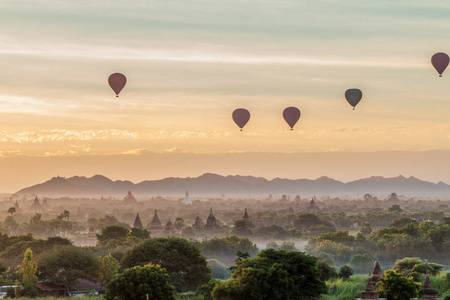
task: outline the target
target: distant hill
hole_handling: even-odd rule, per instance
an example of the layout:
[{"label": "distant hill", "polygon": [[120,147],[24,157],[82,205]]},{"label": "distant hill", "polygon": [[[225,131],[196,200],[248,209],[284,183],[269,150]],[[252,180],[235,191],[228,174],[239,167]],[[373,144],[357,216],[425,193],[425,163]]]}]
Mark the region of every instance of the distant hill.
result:
[{"label": "distant hill", "polygon": [[145,181],[135,184],[129,181],[113,181],[104,176],[98,175],[89,178],[76,176],[71,178],[55,177],[46,182],[22,189],[16,193],[20,195],[31,194],[54,197],[61,196],[125,196],[129,190],[136,195],[148,196],[169,195],[177,195],[182,196],[187,189],[191,195],[266,195],[270,194],[307,195],[350,195],[370,193],[375,194],[388,194],[393,192],[410,195],[441,194],[450,195],[450,185],[440,182],[436,184],[431,182],[423,181],[414,177],[407,178],[400,176],[391,178],[377,177],[372,177],[345,183],[324,176],[314,180],[304,179],[298,179],[294,180],[278,178],[271,180],[259,177],[247,176],[224,176],[207,173],[195,178],[167,178],[159,180]]}]

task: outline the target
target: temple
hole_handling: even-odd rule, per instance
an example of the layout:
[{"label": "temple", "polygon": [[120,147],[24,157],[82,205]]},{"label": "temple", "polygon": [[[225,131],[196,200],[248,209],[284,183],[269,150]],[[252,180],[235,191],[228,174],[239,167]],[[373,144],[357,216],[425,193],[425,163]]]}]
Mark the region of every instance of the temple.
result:
[{"label": "temple", "polygon": [[197,230],[201,230],[204,227],[203,222],[198,213],[198,212],[197,210],[197,215],[195,219],[195,222],[192,227]]},{"label": "temple", "polygon": [[433,288],[431,281],[428,274],[426,275],[426,279],[424,284],[422,290],[419,291],[419,296],[422,298],[432,300],[437,300],[438,298],[438,292],[434,289]]},{"label": "temple", "polygon": [[171,220],[169,215],[169,219],[166,224],[165,229],[165,235],[173,235],[175,234],[175,230],[174,225]]},{"label": "temple", "polygon": [[137,203],[137,201],[134,196],[133,196],[131,191],[128,191],[127,197],[126,195],[123,199],[123,202],[129,204],[133,204]]},{"label": "temple", "polygon": [[30,208],[30,210],[37,212],[42,210],[42,207],[39,200],[37,196],[36,196],[32,205]]},{"label": "temple", "polygon": [[246,222],[247,226],[252,227],[254,227],[253,223],[251,221],[247,211],[247,208],[245,208],[245,211],[243,216],[243,220]]},{"label": "temple", "polygon": [[256,228],[260,228],[265,226],[263,219],[262,221],[262,216],[260,212],[258,212],[256,220],[254,223],[254,225]]},{"label": "temple", "polygon": [[206,231],[212,232],[216,232],[220,231],[221,227],[214,216],[212,208],[210,210],[210,214],[207,219],[205,227],[204,227]]},{"label": "temple", "polygon": [[88,246],[95,246],[97,242],[96,231],[96,230],[92,225],[89,229],[89,231],[87,237],[81,244],[81,246],[85,247]]},{"label": "temple", "polygon": [[134,223],[133,227],[136,228],[138,228],[143,229],[143,225],[139,215],[139,213],[137,213]]},{"label": "temple", "polygon": [[377,283],[378,279],[384,276],[384,274],[382,270],[378,261],[377,260],[374,269],[372,273],[371,281],[372,281],[374,285]]},{"label": "temple", "polygon": [[371,278],[370,273],[369,275],[368,282],[365,290],[363,291],[361,295],[361,299],[379,299],[379,292],[374,289],[374,285]]},{"label": "temple", "polygon": [[316,197],[315,199],[315,196],[314,196],[311,201],[307,210],[312,211],[318,211],[320,210],[318,206],[315,201]]},{"label": "temple", "polygon": [[17,213],[22,211],[20,207],[19,208],[19,204],[17,200],[16,201],[14,206],[16,210],[16,214]]},{"label": "temple", "polygon": [[150,224],[149,229],[151,233],[152,236],[160,236],[164,235],[164,229],[161,224],[161,222],[158,216],[157,211],[158,210],[155,210],[153,218]]},{"label": "temple", "polygon": [[183,203],[187,205],[193,204],[192,203],[192,201],[190,200],[188,191],[186,189],[185,199],[184,197]]}]

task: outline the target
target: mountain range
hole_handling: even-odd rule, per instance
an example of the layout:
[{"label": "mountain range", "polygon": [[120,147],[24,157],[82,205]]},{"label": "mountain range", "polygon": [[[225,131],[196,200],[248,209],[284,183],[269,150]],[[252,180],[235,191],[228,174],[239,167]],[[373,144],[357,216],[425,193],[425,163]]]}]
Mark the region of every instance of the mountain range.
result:
[{"label": "mountain range", "polygon": [[125,196],[129,190],[135,195],[146,196],[183,196],[187,189],[191,195],[199,196],[236,195],[266,195],[270,194],[279,195],[283,194],[292,195],[335,195],[388,194],[395,192],[399,194],[412,195],[450,195],[450,185],[441,182],[435,183],[420,180],[414,177],[407,178],[402,176],[387,178],[375,176],[345,183],[324,176],[314,180],[306,179],[289,179],[277,178],[270,180],[261,177],[245,176],[224,176],[209,173],[193,178],[167,178],[159,180],[145,181],[136,184],[130,181],[113,181],[103,175],[96,175],[90,178],[78,176],[68,178],[60,177],[55,177],[43,183],[22,189],[15,194],[21,195],[30,194],[53,197],[68,196]]}]

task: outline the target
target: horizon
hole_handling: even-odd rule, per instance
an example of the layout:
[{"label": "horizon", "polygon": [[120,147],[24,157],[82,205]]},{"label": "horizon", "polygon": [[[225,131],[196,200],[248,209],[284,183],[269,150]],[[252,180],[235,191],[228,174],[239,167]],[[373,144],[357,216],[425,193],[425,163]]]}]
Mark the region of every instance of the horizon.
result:
[{"label": "horizon", "polygon": [[[374,176],[389,178],[401,175],[408,178],[412,176],[427,181],[435,183],[439,182],[450,183],[450,151],[429,150],[417,152],[403,151],[367,152],[359,153],[337,152],[313,153],[219,153],[206,155],[197,153],[142,153],[134,155],[112,155],[106,156],[88,155],[67,157],[63,156],[51,157],[39,157],[17,156],[8,160],[0,157],[4,167],[10,169],[9,173],[0,173],[0,193],[13,193],[23,188],[44,182],[53,177],[59,176],[67,178],[75,176],[91,177],[98,174],[102,175],[114,181],[119,180],[128,180],[134,182],[141,182],[147,180],[157,180],[172,177],[184,178],[189,177],[197,177],[208,172],[224,176],[232,175],[263,177],[269,180],[275,178],[298,179],[315,179],[326,176],[342,182],[347,182]],[[390,169],[386,164],[379,164],[380,160],[390,163],[395,162],[396,166],[395,170]],[[40,172],[27,173],[31,165]],[[350,172],[341,172],[344,168]],[[94,171],[92,165],[96,166]],[[59,168],[64,165],[64,169]]]}]

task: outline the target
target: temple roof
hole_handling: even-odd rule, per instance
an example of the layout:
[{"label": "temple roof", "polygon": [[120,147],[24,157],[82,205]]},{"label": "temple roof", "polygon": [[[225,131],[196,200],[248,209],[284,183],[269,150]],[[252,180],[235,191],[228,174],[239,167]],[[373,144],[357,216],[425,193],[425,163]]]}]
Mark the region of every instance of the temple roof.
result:
[{"label": "temple roof", "polygon": [[174,228],[174,226],[171,220],[170,216],[169,215],[169,219],[166,224],[166,230],[170,230],[168,229],[173,230]]},{"label": "temple roof", "polygon": [[133,196],[131,191],[128,191],[127,197],[126,195],[123,199],[124,202],[137,202],[137,201],[134,196]]},{"label": "temple roof", "polygon": [[378,261],[377,260],[373,271],[372,274],[376,276],[382,276],[384,275],[382,270],[380,266]]},{"label": "temple roof", "polygon": [[137,213],[134,223],[133,227],[136,228],[138,228],[143,229],[143,225],[139,215],[139,213]]},{"label": "temple roof", "polygon": [[210,214],[207,219],[206,223],[206,227],[209,227],[216,226],[216,219],[213,213],[212,208],[210,210]]},{"label": "temple roof", "polygon": [[428,289],[432,290],[433,288],[431,281],[428,274],[427,273],[425,282],[423,288],[424,289]]},{"label": "temple roof", "polygon": [[247,208],[245,208],[245,210],[243,218],[244,220],[249,219],[249,214],[248,216]]},{"label": "temple roof", "polygon": [[155,210],[153,218],[151,222],[151,225],[154,226],[161,226],[161,222],[158,216],[157,211],[158,210]]}]

